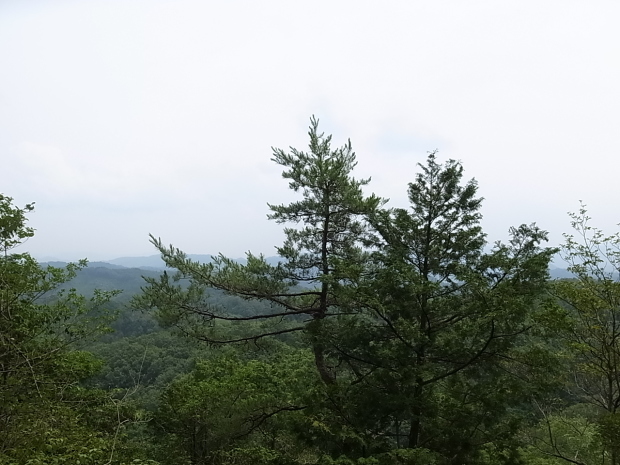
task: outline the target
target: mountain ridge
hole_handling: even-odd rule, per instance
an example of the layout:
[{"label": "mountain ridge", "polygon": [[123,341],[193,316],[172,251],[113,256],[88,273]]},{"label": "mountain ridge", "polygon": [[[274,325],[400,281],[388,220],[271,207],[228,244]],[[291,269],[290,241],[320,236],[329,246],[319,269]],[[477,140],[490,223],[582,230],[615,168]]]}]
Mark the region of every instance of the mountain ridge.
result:
[{"label": "mountain ridge", "polygon": [[[131,269],[138,269],[150,271],[163,271],[171,268],[167,268],[160,255],[151,255],[149,256],[132,256],[120,257],[109,260],[101,260],[93,261],[88,263],[88,268]],[[575,277],[572,273],[563,268],[551,266],[549,272],[552,279],[569,279]],[[200,263],[210,263],[213,259],[214,255],[204,254],[188,254],[187,257]],[[268,263],[274,266],[283,261],[282,257],[276,256],[264,257]],[[58,260],[40,262],[44,265],[50,265],[60,267],[65,266],[68,262]],[[234,261],[244,264],[248,261],[244,258],[235,258]]]},{"label": "mountain ridge", "polygon": [[[88,261],[88,268],[96,268],[98,267],[116,269],[140,269],[154,271],[162,271],[168,269],[165,264],[160,255],[158,254],[147,256],[130,256],[120,257],[108,260],[104,260]],[[201,263],[210,263],[215,256],[207,254],[188,254],[187,257],[194,261]],[[67,265],[67,261],[55,259],[55,260],[40,261],[44,264],[61,267]],[[274,265],[284,260],[280,257],[276,256],[264,257],[269,264]],[[246,258],[234,258],[233,261],[243,264],[247,262]]]}]

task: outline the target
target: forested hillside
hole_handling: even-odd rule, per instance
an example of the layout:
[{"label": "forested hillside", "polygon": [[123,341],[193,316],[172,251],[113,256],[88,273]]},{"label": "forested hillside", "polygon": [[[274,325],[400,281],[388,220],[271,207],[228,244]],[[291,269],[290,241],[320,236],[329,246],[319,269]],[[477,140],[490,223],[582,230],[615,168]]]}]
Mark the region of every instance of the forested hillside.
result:
[{"label": "forested hillside", "polygon": [[[546,247],[547,233],[533,224],[511,227],[509,242],[496,242],[482,231],[477,181],[464,179],[461,163],[430,153],[408,186],[410,208],[389,208],[385,199],[368,192],[370,180],[353,177],[356,159],[350,143],[336,149],[311,119],[309,151],[274,149],[273,159],[299,200],[289,204],[269,204],[269,219],[283,225],[285,240],[277,249],[278,261],[250,254],[244,262],[220,256],[198,261],[153,236],[151,240],[167,267],[165,271],[78,264],[39,264],[19,246],[35,233],[26,220],[34,205],[15,206],[11,198],[0,194],[0,463],[22,465],[55,464],[237,464],[446,465],[450,464],[615,465],[620,462],[620,235],[607,235],[591,226],[585,207],[568,219],[572,229],[560,249]],[[551,279],[549,261],[558,256],[565,259],[571,279]]]}]

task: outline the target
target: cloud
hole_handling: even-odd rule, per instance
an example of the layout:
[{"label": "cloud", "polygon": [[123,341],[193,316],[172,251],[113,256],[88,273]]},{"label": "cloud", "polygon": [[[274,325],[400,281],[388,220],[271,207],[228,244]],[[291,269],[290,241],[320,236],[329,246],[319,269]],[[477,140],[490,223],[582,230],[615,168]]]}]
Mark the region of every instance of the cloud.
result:
[{"label": "cloud", "polygon": [[[466,178],[476,177],[486,201],[483,208],[491,238],[503,233],[510,225],[538,220],[558,234],[569,225],[565,213],[583,199],[613,226],[617,221],[618,202],[612,194],[620,164],[620,142],[615,134],[620,123],[620,67],[616,48],[620,35],[614,20],[620,12],[617,2],[598,1],[596,6],[563,1],[506,3],[480,0],[469,2],[316,2],[305,4],[280,0],[220,2],[137,0],[84,2],[3,2],[0,12],[0,149],[4,193],[42,204],[69,223],[76,211],[90,225],[105,217],[136,244],[144,240],[144,229],[182,238],[188,251],[210,253],[228,247],[242,253],[248,245],[269,253],[278,236],[265,219],[266,203],[281,203],[293,198],[271,157],[271,146],[306,149],[308,118],[314,113],[337,147],[350,138],[359,159],[356,177],[374,177],[369,189],[401,206],[407,205],[406,188],[429,150],[439,149],[439,159],[462,159]],[[100,237],[95,247],[114,249],[102,231],[83,231]]]}]

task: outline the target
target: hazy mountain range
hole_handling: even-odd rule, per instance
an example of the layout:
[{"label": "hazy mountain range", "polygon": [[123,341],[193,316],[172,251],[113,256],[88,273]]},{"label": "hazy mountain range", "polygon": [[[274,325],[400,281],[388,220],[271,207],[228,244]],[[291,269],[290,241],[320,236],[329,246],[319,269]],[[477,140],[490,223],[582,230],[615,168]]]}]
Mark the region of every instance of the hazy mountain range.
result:
[{"label": "hazy mountain range", "polygon": [[[147,270],[164,270],[167,268],[160,255],[129,257],[121,257],[104,261],[89,261],[88,266],[91,268],[103,267],[104,268],[135,268]],[[206,254],[188,254],[187,257],[195,261],[202,263],[210,263],[214,256]],[[67,263],[63,260],[51,259],[41,260],[41,263],[57,266],[62,266]],[[266,257],[266,261],[270,264],[275,265],[279,262],[283,261],[282,257],[273,256],[271,257]],[[234,261],[245,264],[246,258],[238,258]]]},{"label": "hazy mountain range", "polygon": [[[165,270],[166,267],[159,254],[149,256],[121,257],[105,261],[97,261],[89,262],[89,268],[99,268],[126,269],[130,268],[155,271]],[[574,276],[565,269],[551,266],[550,273],[552,278],[570,278]],[[188,254],[188,258],[201,263],[210,263],[214,256],[206,254]],[[266,261],[274,266],[279,262],[283,261],[282,257],[274,256],[266,257]],[[65,262],[54,260],[43,262],[57,266],[63,266]],[[234,260],[242,264],[246,262],[246,258],[238,258]]]}]

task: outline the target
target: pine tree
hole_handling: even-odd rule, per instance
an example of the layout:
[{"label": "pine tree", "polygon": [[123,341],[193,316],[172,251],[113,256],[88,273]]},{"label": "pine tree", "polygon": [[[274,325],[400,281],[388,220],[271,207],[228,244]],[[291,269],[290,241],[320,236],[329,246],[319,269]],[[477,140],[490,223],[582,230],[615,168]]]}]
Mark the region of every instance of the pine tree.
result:
[{"label": "pine tree", "polygon": [[[324,320],[338,315],[342,306],[343,287],[358,279],[369,255],[361,246],[367,235],[365,219],[383,202],[377,196],[364,196],[362,187],[368,184],[369,179],[358,180],[351,176],[357,161],[350,142],[341,147],[332,150],[330,137],[318,132],[318,120],[312,117],[309,132],[309,153],[292,148],[288,152],[274,147],[272,160],[284,168],[283,177],[289,180],[289,187],[303,198],[288,205],[269,205],[271,212],[269,219],[285,225],[285,243],[276,250],[282,261],[276,266],[270,265],[263,256],[248,254],[246,265],[220,255],[207,265],[194,262],[178,249],[164,246],[160,240],[152,237],[152,242],[159,251],[167,265],[179,271],[173,276],[164,275],[160,281],[150,279],[143,295],[134,301],[136,307],[157,308],[162,319],[201,339],[211,343],[254,341],[270,336],[277,336],[293,332],[304,332],[314,352],[317,369],[323,382],[333,384],[335,375],[327,360],[326,348],[322,339]],[[225,309],[210,306],[206,291],[210,287],[245,299],[267,302],[272,306],[269,311],[245,316],[229,314]],[[199,323],[213,324],[216,320],[243,325],[234,336],[218,334],[219,326],[215,325],[205,332]],[[182,289],[177,282],[182,279],[190,279],[189,289]]]}]

